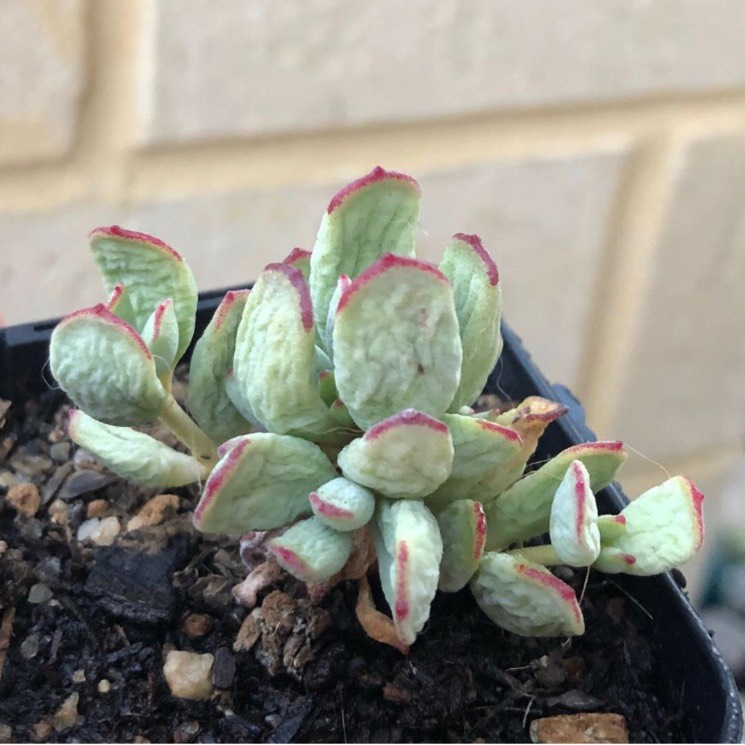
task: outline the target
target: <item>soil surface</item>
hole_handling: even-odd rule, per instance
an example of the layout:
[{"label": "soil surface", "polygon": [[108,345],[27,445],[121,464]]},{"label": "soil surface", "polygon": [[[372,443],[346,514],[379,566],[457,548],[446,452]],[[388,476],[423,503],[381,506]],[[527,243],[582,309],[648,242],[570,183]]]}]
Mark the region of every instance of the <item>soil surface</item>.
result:
[{"label": "soil surface", "polygon": [[[248,574],[234,541],[198,535],[189,522],[196,491],[178,488],[153,523],[128,532],[127,523],[156,492],[135,487],[107,473],[93,457],[71,445],[64,435],[65,403],[52,391],[7,413],[0,446],[0,742],[292,742],[527,742],[532,719],[575,712],[616,712],[626,717],[632,742],[689,741],[686,723],[657,666],[653,624],[642,608],[607,576],[557,569],[581,594],[587,634],[571,639],[523,639],[498,628],[478,609],[468,590],[452,595],[438,593],[428,625],[407,656],[367,638],[355,618],[356,583],[341,583],[318,602],[309,601],[305,587],[283,573],[258,595],[265,621],[259,638],[249,651],[233,651],[239,629],[251,611],[235,601],[230,590]],[[173,697],[163,674],[164,657],[173,649],[214,654],[213,695],[204,702]],[[13,492],[22,509],[10,505],[9,490],[21,482],[37,486],[39,500],[35,515],[33,490]],[[380,592],[372,581],[378,607],[386,608]],[[88,523],[78,539],[79,527],[95,516],[100,523]],[[84,536],[97,524],[96,542]]]}]

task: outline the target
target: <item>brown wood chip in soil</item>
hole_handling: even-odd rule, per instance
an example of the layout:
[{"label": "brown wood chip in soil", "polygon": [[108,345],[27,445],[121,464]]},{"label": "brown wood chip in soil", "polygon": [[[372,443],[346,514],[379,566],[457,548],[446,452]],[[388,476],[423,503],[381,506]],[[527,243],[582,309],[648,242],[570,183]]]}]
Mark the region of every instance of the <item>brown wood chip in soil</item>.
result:
[{"label": "brown wood chip in soil", "polygon": [[[257,642],[249,651],[232,652],[234,641],[250,610],[236,603],[229,590],[246,576],[233,541],[195,534],[186,509],[196,492],[179,488],[180,510],[162,524],[119,535],[109,548],[76,541],[76,532],[92,500],[104,499],[123,526],[155,493],[116,479],[102,479],[91,490],[65,494],[65,520],[50,518],[51,499],[29,518],[4,503],[7,487],[0,488],[0,538],[8,544],[0,559],[0,611],[16,610],[0,686],[0,718],[14,741],[297,742],[528,742],[533,719],[591,711],[619,713],[627,720],[632,742],[689,741],[685,719],[658,668],[651,621],[603,575],[591,575],[583,601],[588,633],[576,639],[524,639],[498,629],[480,612],[468,591],[437,595],[428,625],[407,656],[366,637],[355,616],[358,583],[349,580],[333,588],[314,607],[302,585],[286,575],[260,592],[260,602],[277,590],[292,598],[299,610],[293,626],[271,640],[282,654],[281,673],[272,677],[262,665],[269,647]],[[11,456],[28,471],[17,475],[7,462],[0,467],[44,491],[58,467],[49,455],[51,445],[63,440],[65,402],[52,391],[37,399],[10,408],[2,438],[13,438]],[[164,659],[172,649],[215,655],[214,693],[208,701],[191,701],[172,697],[163,676]],[[65,719],[70,729],[57,729],[60,708],[74,700],[77,717]],[[29,588],[41,584],[51,591],[43,602],[28,603]],[[319,632],[312,607],[321,608],[331,622]],[[370,581],[378,608],[386,608],[377,581]],[[585,574],[578,572],[569,582],[580,589]],[[66,449],[56,447],[54,457],[61,458]]]}]

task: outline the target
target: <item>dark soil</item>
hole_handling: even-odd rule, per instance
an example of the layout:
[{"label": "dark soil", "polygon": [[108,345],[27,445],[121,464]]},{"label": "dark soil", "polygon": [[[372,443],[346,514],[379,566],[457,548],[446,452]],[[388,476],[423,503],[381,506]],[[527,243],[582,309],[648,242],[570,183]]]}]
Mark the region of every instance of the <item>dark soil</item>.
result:
[{"label": "dark soil", "polygon": [[[11,411],[0,439],[0,513],[0,557],[0,660],[4,632],[9,643],[0,681],[0,741],[118,742],[433,742],[526,742],[532,719],[561,713],[616,712],[626,716],[632,742],[690,741],[684,717],[657,666],[654,625],[643,609],[607,576],[591,574],[582,601],[588,632],[574,639],[524,639],[498,629],[481,613],[467,590],[454,595],[437,594],[429,624],[407,656],[366,638],[355,617],[356,587],[353,582],[337,586],[316,607],[307,600],[304,586],[285,576],[260,595],[283,590],[296,615],[293,623],[262,639],[250,652],[232,652],[236,635],[249,610],[234,602],[230,589],[247,574],[233,542],[197,535],[188,521],[195,492],[175,489],[180,507],[163,524],[125,533],[127,521],[154,492],[147,493],[96,469],[97,463],[64,446],[62,401],[52,392]],[[164,656],[172,649],[215,654],[213,698],[198,702],[173,698],[163,675]],[[111,547],[76,540],[77,528],[93,512],[119,517],[122,532]],[[15,480],[36,483],[44,501],[34,518],[21,516],[2,496]],[[581,592],[586,574],[557,570]],[[307,629],[328,626],[316,639]]]}]

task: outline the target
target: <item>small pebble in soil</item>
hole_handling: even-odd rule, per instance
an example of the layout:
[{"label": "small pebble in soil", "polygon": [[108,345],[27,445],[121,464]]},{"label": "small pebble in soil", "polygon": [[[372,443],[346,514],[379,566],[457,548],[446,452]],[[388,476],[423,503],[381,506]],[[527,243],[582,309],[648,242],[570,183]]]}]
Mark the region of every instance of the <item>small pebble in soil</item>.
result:
[{"label": "small pebble in soil", "polygon": [[98,692],[102,694],[108,694],[111,690],[111,682],[107,679],[103,679],[99,681],[97,688]]},{"label": "small pebble in soil", "polygon": [[27,517],[33,517],[37,512],[41,504],[41,497],[37,486],[30,483],[20,483],[11,486],[6,496],[6,502],[21,514]]},{"label": "small pebble in soil", "polygon": [[0,472],[0,488],[8,489],[18,482],[16,475],[12,471],[4,470]]},{"label": "small pebble in soil", "polygon": [[52,724],[46,719],[35,723],[32,727],[32,735],[35,742],[39,743],[46,742],[51,734],[52,730]]},{"label": "small pebble in soil", "polygon": [[206,614],[197,613],[193,613],[188,615],[183,619],[181,627],[183,632],[190,638],[199,638],[206,635],[212,627],[213,623],[212,617]]},{"label": "small pebble in soil", "polygon": [[40,582],[33,585],[30,589],[27,599],[30,604],[45,604],[52,598],[53,594],[50,588],[45,584]]},{"label": "small pebble in soil", "polygon": [[79,693],[75,692],[67,697],[52,718],[52,725],[57,732],[63,732],[68,730],[80,723],[82,719],[78,713]]},{"label": "small pebble in soil", "polygon": [[86,680],[85,671],[80,669],[79,670],[75,670],[71,678],[73,683],[77,684],[84,683]]},{"label": "small pebble in soil", "polygon": [[90,470],[80,470],[72,473],[64,482],[58,493],[59,498],[68,501],[76,498],[96,491],[110,484],[116,478],[111,475]]},{"label": "small pebble in soil", "polygon": [[68,524],[68,506],[61,499],[56,499],[49,507],[49,514],[52,524],[63,526]]},{"label": "small pebble in soil", "polygon": [[55,462],[59,464],[63,464],[69,460],[71,452],[71,443],[67,441],[61,441],[54,444],[50,448],[50,455]]},{"label": "small pebble in soil", "polygon": [[193,700],[203,700],[210,697],[213,689],[211,675],[214,659],[213,654],[199,654],[186,651],[173,650],[168,652],[163,672],[172,694],[177,697]]},{"label": "small pebble in soil", "polygon": [[93,454],[83,448],[78,448],[73,457],[73,464],[77,470],[94,470],[103,471],[105,467],[97,460]]},{"label": "small pebble in soil", "polygon": [[86,519],[95,518],[101,518],[105,516],[109,509],[109,503],[104,499],[96,499],[87,504],[86,511]]},{"label": "small pebble in soil", "polygon": [[532,743],[629,743],[629,734],[625,718],[619,714],[611,713],[592,713],[583,714],[562,715],[533,720],[530,725],[530,735]]},{"label": "small pebble in soil", "polygon": [[1,556],[6,552],[8,548],[8,544],[3,540],[0,540],[0,556]]},{"label": "small pebble in soil", "polygon": [[187,721],[179,724],[175,729],[173,735],[174,743],[187,743],[194,742],[195,737],[200,729],[199,723],[195,721]]},{"label": "small pebble in soil", "polygon": [[0,743],[4,744],[13,742],[14,741],[12,728],[6,724],[0,724]]},{"label": "small pebble in soil", "polygon": [[32,633],[23,641],[20,648],[21,656],[25,659],[33,659],[38,654],[40,643],[40,635],[37,633]]},{"label": "small pebble in soil", "polygon": [[179,506],[179,499],[177,495],[173,494],[161,494],[152,498],[141,507],[137,514],[128,521],[127,526],[127,531],[133,531],[145,526],[152,526],[161,524],[170,514],[175,514]]},{"label": "small pebble in soil", "polygon": [[213,671],[213,683],[216,688],[229,689],[232,685],[236,670],[236,664],[235,657],[227,647],[221,647],[216,650]]},{"label": "small pebble in soil", "polygon": [[21,451],[15,454],[9,461],[10,465],[15,471],[31,478],[38,477],[54,469],[54,462],[47,456]]}]

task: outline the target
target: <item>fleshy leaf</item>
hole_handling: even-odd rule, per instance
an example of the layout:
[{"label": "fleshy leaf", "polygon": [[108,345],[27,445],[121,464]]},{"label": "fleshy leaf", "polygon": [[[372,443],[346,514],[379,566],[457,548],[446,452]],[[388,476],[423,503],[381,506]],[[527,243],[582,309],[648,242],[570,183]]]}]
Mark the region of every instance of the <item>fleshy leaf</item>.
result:
[{"label": "fleshy leaf", "polygon": [[489,411],[487,418],[491,421],[513,428],[520,434],[524,444],[523,453],[526,460],[532,455],[541,436],[549,424],[567,413],[568,406],[537,396],[529,396],[514,408],[494,415]]},{"label": "fleshy leaf", "polygon": [[393,614],[393,620],[399,639],[407,645],[411,645],[429,617],[431,603],[436,593],[443,547],[437,522],[432,514],[421,501],[407,500],[390,501],[381,499],[376,515],[374,537],[382,589]]},{"label": "fleshy leaf", "polygon": [[535,451],[539,439],[549,424],[564,414],[568,410],[566,406],[537,396],[532,396],[527,398],[516,407],[501,413],[497,410],[488,411],[473,415],[475,419],[482,419],[507,427],[518,433],[521,439],[520,451],[515,457],[503,463],[491,473],[488,479],[481,480],[479,491],[473,495],[484,503],[489,502],[517,481],[523,474],[528,461]]},{"label": "fleshy leaf", "polygon": [[320,582],[328,579],[342,569],[350,555],[353,542],[353,534],[348,532],[340,532],[325,525],[313,516],[301,521],[286,530],[283,534],[268,541],[266,547],[274,556],[278,563],[292,575],[304,582]]},{"label": "fleshy leaf", "polygon": [[269,530],[284,526],[301,516],[310,514],[311,510],[308,495],[324,483],[337,476],[335,468],[321,450],[312,443],[295,437],[266,433],[258,433],[235,438],[221,448],[222,456],[210,475],[194,513],[194,524],[200,531],[208,533],[244,533],[256,530]]},{"label": "fleshy leaf", "polygon": [[302,273],[306,283],[309,281],[310,269],[310,262],[311,252],[301,248],[295,247],[282,262],[299,269]]},{"label": "fleshy leaf", "polygon": [[625,515],[621,514],[613,515],[606,514],[598,516],[598,528],[601,540],[601,544],[611,543],[626,533],[627,527]]},{"label": "fleshy leaf", "polygon": [[343,292],[338,305],[333,332],[333,343],[336,385],[354,420],[365,429],[404,408],[411,407],[438,418],[446,411],[457,388],[460,377],[461,350],[451,288],[447,279],[435,266],[388,253],[355,279]]},{"label": "fleshy leaf", "polygon": [[375,497],[371,491],[345,478],[339,477],[324,484],[310,494],[310,503],[317,520],[338,531],[350,531],[361,527],[371,521],[375,508]]},{"label": "fleshy leaf", "polygon": [[178,350],[179,332],[177,320],[172,300],[168,299],[161,302],[147,320],[142,332],[142,337],[153,356],[155,362],[157,375],[164,385],[169,385]]},{"label": "fleshy leaf", "polygon": [[251,425],[235,406],[228,391],[227,380],[232,371],[236,335],[249,290],[236,290],[227,292],[194,349],[190,366],[188,397],[188,409],[199,425],[214,441],[219,443],[249,431]]},{"label": "fleshy leaf", "polygon": [[500,328],[502,296],[497,267],[491,257],[485,250],[478,235],[455,234],[443,255],[439,268],[450,280],[453,290],[463,352],[460,383],[451,406],[451,411],[457,411],[461,406],[472,404],[482,392],[488,377],[495,365],[503,346]]},{"label": "fleshy leaf", "polygon": [[77,409],[71,413],[68,424],[68,434],[75,443],[94,453],[101,462],[118,475],[143,486],[155,488],[178,487],[200,481],[206,476],[197,460],[190,456],[176,451],[150,436],[127,427],[119,427],[100,422]]},{"label": "fleshy leaf", "polygon": [[601,441],[581,444],[569,448],[560,453],[535,471],[523,477],[486,506],[488,526],[487,550],[502,549],[511,543],[534,537],[549,530],[551,506],[559,483],[574,460],[580,460],[586,468],[590,477],[590,488],[595,494],[610,483],[628,456],[620,441]]},{"label": "fleshy leaf", "polygon": [[476,501],[466,499],[454,501],[436,516],[443,542],[443,552],[438,589],[448,592],[457,592],[465,586],[478,568],[482,557],[486,536],[486,520],[482,505]]},{"label": "fleshy leaf", "polygon": [[249,295],[237,333],[233,372],[242,395],[256,418],[270,431],[282,434],[304,431],[324,431],[330,426],[328,409],[321,398],[319,376],[310,373],[315,369],[315,339],[312,308],[307,286],[300,270],[287,264],[278,263],[267,265]]},{"label": "fleshy leaf", "polygon": [[133,326],[135,320],[134,313],[125,287],[120,282],[112,288],[109,299],[106,304],[107,309],[115,315]]},{"label": "fleshy leaf", "polygon": [[519,457],[522,450],[522,440],[514,429],[478,418],[457,414],[445,414],[441,420],[448,426],[453,440],[454,456],[451,476],[433,493],[427,497],[427,502],[431,509],[441,509],[454,500],[467,498],[483,501],[494,493],[491,484],[495,479],[501,479],[505,465],[509,464]]},{"label": "fleshy leaf", "polygon": [[96,229],[90,233],[90,246],[103,277],[107,291],[111,292],[118,283],[124,284],[133,314],[132,325],[140,331],[155,307],[165,297],[173,299],[175,313],[178,320],[179,340],[176,359],[180,359],[190,342],[194,332],[197,301],[197,285],[192,273],[182,256],[161,240],[143,233],[123,229],[117,226]]},{"label": "fleshy leaf", "polygon": [[573,589],[542,566],[510,554],[491,552],[484,555],[479,568],[470,586],[478,605],[495,624],[517,635],[541,637],[580,635],[584,633],[584,620]]},{"label": "fleshy leaf", "polygon": [[449,476],[453,459],[453,446],[448,427],[440,421],[414,409],[407,409],[380,422],[365,433],[363,437],[353,441],[340,452],[337,463],[345,477],[392,498],[421,498],[435,490]]},{"label": "fleshy leaf", "polygon": [[339,278],[343,274],[353,278],[369,267],[383,254],[388,252],[413,257],[421,192],[418,185],[411,177],[377,167],[370,173],[345,187],[333,197],[322,220],[311,257],[310,289],[321,337],[325,338],[325,328],[330,302]]},{"label": "fleshy leaf", "polygon": [[596,500],[590,488],[590,478],[586,468],[581,461],[575,460],[570,465],[556,491],[551,510],[549,532],[552,546],[562,561],[571,566],[582,567],[591,565],[598,557],[600,550],[600,535],[598,527],[598,514]]},{"label": "fleshy leaf", "polygon": [[52,374],[75,404],[95,418],[105,423],[124,426],[151,423],[156,420],[165,403],[167,395],[157,376],[153,357],[146,345],[134,328],[110,312],[103,304],[70,314],[59,323],[52,334],[50,345],[50,362]]},{"label": "fleshy leaf", "polygon": [[333,330],[335,322],[335,318],[341,296],[351,283],[351,279],[346,275],[341,275],[338,280],[335,290],[331,297],[325,326],[323,331],[319,331],[322,337],[322,341],[331,358],[333,358]]},{"label": "fleshy leaf", "polygon": [[691,558],[702,545],[704,532],[702,506],[703,496],[689,479],[680,476],[676,476],[649,490],[628,505],[621,514],[626,520],[626,531],[612,540],[605,534],[599,558],[593,566],[597,570],[609,573],[624,573],[642,576],[657,574],[666,571]]}]

